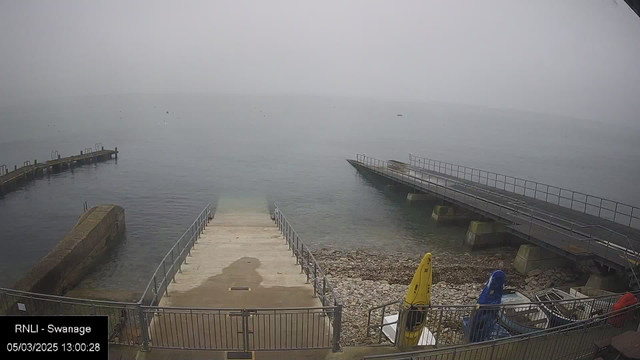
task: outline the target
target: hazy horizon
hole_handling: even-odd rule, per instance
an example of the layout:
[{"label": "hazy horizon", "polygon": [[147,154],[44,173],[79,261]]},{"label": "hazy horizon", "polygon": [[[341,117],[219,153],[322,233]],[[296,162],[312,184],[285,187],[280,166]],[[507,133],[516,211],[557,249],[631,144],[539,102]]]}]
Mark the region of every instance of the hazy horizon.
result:
[{"label": "hazy horizon", "polygon": [[378,99],[413,102],[436,102],[538,113],[613,124],[638,125],[640,77],[636,64],[640,54],[640,20],[624,2],[592,0],[578,3],[566,3],[548,0],[534,3],[506,1],[444,3],[364,1],[309,3],[287,1],[255,2],[156,1],[95,3],[73,0],[52,2],[0,0],[0,46],[5,50],[0,61],[0,106],[64,97],[139,94],[165,94],[329,96]]}]

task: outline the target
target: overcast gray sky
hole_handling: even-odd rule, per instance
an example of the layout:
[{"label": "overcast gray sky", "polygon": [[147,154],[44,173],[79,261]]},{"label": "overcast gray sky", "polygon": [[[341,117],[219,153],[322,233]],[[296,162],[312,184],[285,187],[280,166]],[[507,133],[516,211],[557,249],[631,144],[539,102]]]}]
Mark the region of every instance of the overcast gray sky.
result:
[{"label": "overcast gray sky", "polygon": [[525,110],[627,124],[637,123],[640,112],[640,21],[622,0],[614,0],[356,1],[88,1],[0,1],[0,105],[53,96],[134,93],[192,93],[309,94],[358,96],[427,101],[431,100]]}]

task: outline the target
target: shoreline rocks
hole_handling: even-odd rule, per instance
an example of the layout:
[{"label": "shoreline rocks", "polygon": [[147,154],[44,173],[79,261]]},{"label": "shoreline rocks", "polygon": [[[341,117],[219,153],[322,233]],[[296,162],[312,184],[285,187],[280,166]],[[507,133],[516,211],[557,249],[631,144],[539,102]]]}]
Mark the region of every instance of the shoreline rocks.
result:
[{"label": "shoreline rocks", "polygon": [[[313,252],[343,303],[342,328],[342,344],[346,346],[377,343],[377,337],[367,337],[367,324],[369,312],[371,308],[403,299],[416,269],[423,254],[411,254],[380,252],[365,250],[346,250],[320,249]],[[433,256],[433,282],[431,298],[432,305],[464,305],[475,304],[483,286],[492,271],[499,269],[504,271],[507,279],[506,286],[518,289],[528,295],[544,288],[564,285],[574,282],[581,276],[584,269],[574,268],[551,269],[544,271],[533,271],[527,276],[522,275],[516,271],[512,264],[517,252],[514,248],[496,248],[494,255],[459,255],[441,254]],[[397,304],[388,309],[387,314],[396,312]]]}]

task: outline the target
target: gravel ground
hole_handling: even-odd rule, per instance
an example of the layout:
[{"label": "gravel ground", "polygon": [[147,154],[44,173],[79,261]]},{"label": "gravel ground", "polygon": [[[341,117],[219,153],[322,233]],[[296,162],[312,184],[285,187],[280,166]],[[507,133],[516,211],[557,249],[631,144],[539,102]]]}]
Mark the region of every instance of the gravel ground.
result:
[{"label": "gravel ground", "polygon": [[[403,299],[422,255],[377,252],[361,250],[349,251],[325,249],[315,250],[314,254],[343,302],[342,329],[342,343],[347,346],[376,343],[377,338],[367,338],[366,333],[368,310],[376,306]],[[492,271],[500,269],[506,273],[506,285],[520,290],[528,294],[544,288],[574,284],[583,274],[586,269],[578,268],[561,268],[544,271],[534,271],[527,277],[520,274],[514,269],[512,263],[518,251],[512,248],[496,248],[495,254],[478,256],[441,254],[433,257],[433,270],[432,305],[467,304],[475,304],[483,286]]]}]

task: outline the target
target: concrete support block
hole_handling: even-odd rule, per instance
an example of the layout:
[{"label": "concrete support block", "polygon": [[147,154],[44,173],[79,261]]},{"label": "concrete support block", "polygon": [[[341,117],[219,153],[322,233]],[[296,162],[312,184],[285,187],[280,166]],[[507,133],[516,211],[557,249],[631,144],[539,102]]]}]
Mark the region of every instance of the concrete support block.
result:
[{"label": "concrete support block", "polygon": [[609,275],[605,276],[598,274],[591,274],[585,286],[587,288],[591,288],[595,289],[608,291],[613,292],[620,292],[626,290],[626,287],[628,280],[623,277],[613,275]]},{"label": "concrete support block", "polygon": [[413,201],[411,202],[420,201],[427,201],[435,199],[431,195],[419,193],[408,193],[407,198],[408,201]]},{"label": "concrete support block", "polygon": [[504,230],[504,225],[496,222],[491,222],[471,221],[465,239],[465,244],[470,246],[474,249],[493,246],[501,245],[507,242],[508,238]]},{"label": "concrete support block", "polygon": [[452,206],[436,205],[432,213],[432,218],[439,223],[443,223],[464,220],[469,220],[472,218],[472,214],[455,208]]},{"label": "concrete support block", "polygon": [[518,253],[514,262],[514,266],[518,272],[525,275],[535,269],[546,270],[551,268],[568,266],[572,263],[567,259],[548,250],[534,246],[534,245],[527,244],[520,246]]}]

